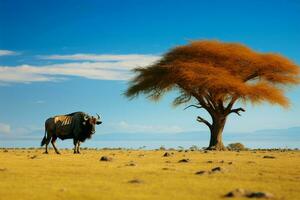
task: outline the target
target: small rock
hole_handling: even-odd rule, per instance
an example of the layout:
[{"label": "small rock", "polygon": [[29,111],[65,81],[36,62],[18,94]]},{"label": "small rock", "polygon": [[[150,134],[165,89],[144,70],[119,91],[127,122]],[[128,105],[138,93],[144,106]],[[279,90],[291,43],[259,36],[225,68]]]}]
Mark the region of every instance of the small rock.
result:
[{"label": "small rock", "polygon": [[222,167],[216,167],[210,170],[213,172],[217,172],[224,171],[220,168]]},{"label": "small rock", "polygon": [[228,162],[229,165],[233,164],[233,162]]},{"label": "small rock", "polygon": [[174,171],[175,169],[165,167],[163,168],[161,169],[163,170],[170,170]]},{"label": "small rock", "polygon": [[131,162],[127,164],[125,165],[127,166],[136,166],[136,164],[132,162]]},{"label": "small rock", "polygon": [[212,163],[214,162],[210,160],[208,161],[206,162],[208,163]]},{"label": "small rock", "polygon": [[224,160],[222,160],[218,163],[224,163]]},{"label": "small rock", "polygon": [[253,161],[248,161],[247,163],[251,164],[255,164],[255,162]]},{"label": "small rock", "polygon": [[208,153],[208,151],[206,150],[202,153]]},{"label": "small rock", "polygon": [[194,174],[199,175],[209,174],[209,172],[202,170],[200,171],[198,171]]},{"label": "small rock", "polygon": [[225,195],[225,197],[241,197],[245,196],[246,192],[244,189],[238,188],[236,189],[235,190],[230,192]]},{"label": "small rock", "polygon": [[267,155],[262,158],[272,159],[276,159],[274,158],[276,157]]},{"label": "small rock", "polygon": [[4,149],[3,152],[8,152],[8,150],[6,149]]},{"label": "small rock", "polygon": [[171,163],[171,161],[165,161],[165,163]]},{"label": "small rock", "polygon": [[274,195],[270,193],[266,192],[251,192],[245,195],[249,198],[268,198],[266,199],[274,198]]},{"label": "small rock", "polygon": [[274,195],[270,193],[266,192],[255,192],[246,190],[240,188],[236,189],[235,190],[230,192],[223,196],[228,197],[239,197],[256,198],[268,198],[266,199],[274,198]]},{"label": "small rock", "polygon": [[38,157],[35,155],[34,155],[30,157],[30,159],[34,159]]},{"label": "small rock", "polygon": [[133,184],[138,184],[143,183],[143,181],[138,179],[133,179],[127,182]]},{"label": "small rock", "polygon": [[170,157],[172,155],[170,153],[166,152],[165,152],[163,156],[164,157]]},{"label": "small rock", "polygon": [[182,159],[177,162],[181,163],[186,163],[190,161],[189,159]]},{"label": "small rock", "polygon": [[106,156],[102,156],[100,159],[100,161],[112,161],[112,158]]}]

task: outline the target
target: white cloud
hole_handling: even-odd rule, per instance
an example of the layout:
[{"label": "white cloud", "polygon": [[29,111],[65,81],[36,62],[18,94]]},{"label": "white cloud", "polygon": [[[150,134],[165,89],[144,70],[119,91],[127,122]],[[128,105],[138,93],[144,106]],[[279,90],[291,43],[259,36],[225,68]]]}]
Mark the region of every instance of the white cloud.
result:
[{"label": "white cloud", "polygon": [[37,104],[44,104],[46,102],[43,100],[38,100],[34,102]]},{"label": "white cloud", "polygon": [[40,59],[53,60],[61,60],[90,61],[102,61],[106,62],[111,61],[116,62],[120,61],[121,62],[136,62],[139,64],[147,64],[155,61],[159,59],[161,57],[159,56],[144,54],[119,54],[121,55],[113,54],[73,54],[71,55],[57,55],[39,56]]},{"label": "white cloud", "polygon": [[125,121],[122,121],[114,125],[114,127],[125,132],[130,133],[137,133],[135,132],[142,133],[176,133],[181,132],[184,130],[180,127],[176,126],[170,126],[152,125],[133,124],[130,124]]},{"label": "white cloud", "polygon": [[11,132],[11,128],[9,124],[1,123],[0,124],[0,134],[9,134]]},{"label": "white cloud", "polygon": [[51,60],[51,57],[61,58],[73,60],[88,60],[90,61],[75,62],[55,64],[39,66],[30,65],[8,66],[0,66],[0,83],[13,83],[18,82],[27,83],[34,82],[57,81],[62,80],[68,76],[75,76],[82,77],[90,79],[109,80],[126,80],[131,77],[131,73],[129,70],[139,66],[145,66],[150,64],[160,58],[158,56],[144,55],[101,55],[79,54],[75,54],[73,55],[62,56],[58,55],[50,56],[43,56],[43,60],[47,57]]},{"label": "white cloud", "polygon": [[0,50],[0,56],[4,56],[17,55],[18,53],[13,51],[7,50]]}]

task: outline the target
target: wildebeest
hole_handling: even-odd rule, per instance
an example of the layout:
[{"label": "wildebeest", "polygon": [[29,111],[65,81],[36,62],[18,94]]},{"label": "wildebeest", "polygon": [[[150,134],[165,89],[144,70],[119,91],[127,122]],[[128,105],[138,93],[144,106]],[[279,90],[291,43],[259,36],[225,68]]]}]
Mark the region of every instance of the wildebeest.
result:
[{"label": "wildebeest", "polygon": [[73,139],[74,147],[74,153],[80,153],[80,142],[84,142],[87,138],[91,138],[91,137],[95,132],[95,125],[98,125],[102,123],[100,120],[100,117],[97,113],[97,118],[89,115],[83,112],[75,112],[70,114],[64,115],[60,115],[48,118],[45,122],[45,135],[41,142],[41,146],[46,145],[45,153],[48,153],[48,145],[51,140],[51,142],[53,147],[56,153],[60,154],[58,150],[55,145],[56,138],[65,139]]}]

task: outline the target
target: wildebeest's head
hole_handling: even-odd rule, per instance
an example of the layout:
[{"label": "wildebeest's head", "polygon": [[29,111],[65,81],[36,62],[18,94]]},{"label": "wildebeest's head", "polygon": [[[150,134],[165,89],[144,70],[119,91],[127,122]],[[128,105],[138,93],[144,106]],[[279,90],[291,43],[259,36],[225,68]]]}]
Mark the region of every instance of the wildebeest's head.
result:
[{"label": "wildebeest's head", "polygon": [[89,116],[86,115],[85,114],[83,123],[85,131],[90,139],[91,135],[95,133],[95,125],[98,125],[102,123],[102,121],[100,121],[100,117],[97,113],[97,117]]}]

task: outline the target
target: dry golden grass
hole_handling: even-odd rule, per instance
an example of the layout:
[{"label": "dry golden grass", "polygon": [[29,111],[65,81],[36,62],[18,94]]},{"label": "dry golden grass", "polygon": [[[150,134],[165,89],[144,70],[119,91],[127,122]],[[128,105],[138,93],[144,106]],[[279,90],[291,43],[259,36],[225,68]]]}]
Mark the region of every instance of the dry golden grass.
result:
[{"label": "dry golden grass", "polygon": [[[210,152],[206,153],[199,151],[180,152],[174,151],[170,157],[162,157],[165,151],[123,150],[82,150],[82,154],[74,155],[70,149],[61,151],[62,155],[55,155],[52,149],[49,155],[43,155],[41,149],[27,150],[17,150],[9,149],[7,153],[1,148],[0,153],[0,199],[8,200],[13,199],[31,200],[62,199],[70,200],[81,199],[168,199],[184,199],[189,200],[198,199],[224,199],[223,195],[237,188],[241,188],[256,191],[265,191],[274,194],[275,199],[300,199],[300,151],[278,152],[248,151],[238,152]],[[219,166],[225,171],[209,174],[195,175],[195,171],[208,170]],[[101,156],[112,157],[112,161],[99,161]],[[191,162],[183,163],[177,163],[184,158],[188,158]],[[266,155],[273,155],[275,159],[262,158]]]}]

